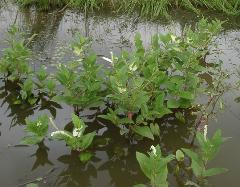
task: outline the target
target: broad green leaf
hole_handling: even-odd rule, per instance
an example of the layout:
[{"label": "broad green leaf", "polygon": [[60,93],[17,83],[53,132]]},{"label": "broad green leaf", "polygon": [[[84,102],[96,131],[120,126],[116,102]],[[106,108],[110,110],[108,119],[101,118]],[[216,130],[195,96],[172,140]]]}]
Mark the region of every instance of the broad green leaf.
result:
[{"label": "broad green leaf", "polygon": [[181,91],[180,93],[179,91],[179,96],[182,98],[190,100],[194,99],[195,97],[194,93],[192,93],[188,91]]},{"label": "broad green leaf", "polygon": [[38,187],[38,184],[32,183],[30,183],[25,186],[27,187]]},{"label": "broad green leaf", "polygon": [[37,102],[38,98],[29,98],[28,100],[29,104],[33,105]]},{"label": "broad green leaf", "polygon": [[194,174],[198,177],[202,176],[204,168],[204,165],[201,159],[200,159],[198,154],[189,149],[186,149],[182,148],[183,152],[188,155],[191,159],[191,167],[192,169]]},{"label": "broad green leaf", "polygon": [[85,163],[86,162],[90,160],[93,155],[92,153],[88,152],[81,152],[79,155],[79,157],[80,161]]},{"label": "broad green leaf", "polygon": [[173,99],[169,99],[167,102],[167,107],[171,109],[172,108],[177,108],[181,105],[180,104],[177,100]]},{"label": "broad green leaf", "polygon": [[33,136],[26,136],[28,137],[24,137],[21,141],[20,143],[26,145],[32,145],[40,143],[43,139],[43,137]]},{"label": "broad green leaf", "polygon": [[80,128],[80,129],[85,127],[85,123],[77,116],[78,115],[72,114],[72,121],[74,125],[75,128]]},{"label": "broad green leaf", "polygon": [[160,110],[163,106],[165,98],[165,95],[162,91],[157,97],[155,101],[155,110]]},{"label": "broad green leaf", "polygon": [[138,152],[136,153],[136,157],[141,169],[145,175],[146,176],[150,179],[151,179],[151,177],[152,169],[150,164],[150,160],[145,154]]},{"label": "broad green leaf", "polygon": [[150,126],[151,131],[153,135],[158,136],[160,136],[160,129],[158,124],[157,123],[153,124],[155,123],[151,123]]},{"label": "broad green leaf", "polygon": [[138,185],[133,185],[133,187],[147,187],[143,184],[136,184]]},{"label": "broad green leaf", "polygon": [[134,125],[136,126],[132,126],[134,127],[132,128],[134,132],[135,132],[140,135],[144,137],[150,138],[150,139],[154,140],[154,138],[153,134],[151,130],[148,126],[140,126]]},{"label": "broad green leaf", "polygon": [[85,135],[82,136],[81,149],[83,149],[83,150],[89,147],[91,144],[96,134],[96,132],[92,132],[90,133],[89,133]]}]

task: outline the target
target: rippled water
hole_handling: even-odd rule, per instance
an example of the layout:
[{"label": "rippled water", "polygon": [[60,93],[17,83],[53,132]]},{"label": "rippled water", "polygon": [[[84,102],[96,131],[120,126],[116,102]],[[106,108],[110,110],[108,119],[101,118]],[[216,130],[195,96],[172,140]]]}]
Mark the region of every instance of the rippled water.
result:
[{"label": "rippled water", "polygon": [[[140,170],[135,158],[136,150],[146,152],[152,144],[160,143],[165,152],[173,152],[182,147],[188,147],[190,133],[187,127],[194,123],[195,117],[188,115],[187,124],[181,125],[175,118],[171,117],[161,122],[161,139],[154,142],[146,141],[139,143],[131,143],[125,138],[120,136],[118,129],[102,120],[95,120],[88,117],[84,118],[92,129],[97,129],[98,136],[92,150],[95,156],[89,163],[83,164],[79,162],[78,154],[69,150],[63,142],[51,141],[46,139],[43,145],[29,147],[17,146],[20,140],[25,134],[21,125],[26,117],[33,117],[43,113],[56,116],[55,122],[61,127],[70,128],[70,116],[73,111],[71,107],[63,105],[62,106],[46,101],[39,106],[34,107],[13,105],[14,97],[14,86],[9,83],[0,82],[0,89],[0,166],[0,187],[22,186],[41,177],[40,186],[81,186],[108,187],[112,186],[121,187],[127,187],[139,183],[146,183],[147,181]],[[145,21],[135,16],[112,15],[106,12],[102,12],[89,15],[79,12],[67,10],[63,12],[52,11],[48,13],[35,11],[34,9],[22,10],[11,4],[6,4],[0,11],[0,49],[6,47],[4,41],[7,30],[11,24],[15,23],[30,36],[34,34],[38,34],[31,44],[31,48],[36,56],[33,61],[36,68],[43,64],[50,65],[72,57],[69,53],[64,53],[66,47],[73,39],[75,33],[78,32],[93,39],[93,49],[99,55],[110,56],[110,51],[119,54],[122,49],[129,50],[133,48],[134,37],[137,32],[141,34],[145,46],[149,44],[151,36],[156,33],[174,32],[180,36],[186,24],[194,24],[197,19],[194,15],[180,12],[175,15],[173,21],[167,22],[157,22]],[[239,176],[240,164],[239,160],[240,156],[240,105],[233,100],[240,95],[240,91],[235,90],[228,92],[224,95],[225,109],[217,113],[217,121],[211,120],[209,126],[209,134],[221,127],[224,136],[232,138],[222,146],[221,150],[217,157],[210,165],[225,167],[229,169],[228,173],[209,179],[213,187],[240,187],[240,181]],[[223,68],[234,73],[240,64],[240,33],[238,20],[230,20],[221,34],[217,38],[216,43],[222,54],[208,56],[208,61],[219,59],[224,60]],[[181,186],[181,177],[174,176],[170,167],[170,187]],[[232,74],[229,82],[234,83],[238,79]],[[99,63],[104,63],[99,57]]]}]

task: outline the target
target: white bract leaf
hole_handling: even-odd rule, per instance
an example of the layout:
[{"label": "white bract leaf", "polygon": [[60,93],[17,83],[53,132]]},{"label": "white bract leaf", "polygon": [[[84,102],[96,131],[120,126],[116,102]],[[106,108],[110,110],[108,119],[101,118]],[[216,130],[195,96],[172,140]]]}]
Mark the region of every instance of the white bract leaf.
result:
[{"label": "white bract leaf", "polygon": [[78,137],[78,138],[82,136],[83,132],[83,128],[74,128],[73,131],[73,135],[74,137]]},{"label": "white bract leaf", "polygon": [[156,148],[152,145],[150,149],[155,156],[157,156],[156,153]]}]

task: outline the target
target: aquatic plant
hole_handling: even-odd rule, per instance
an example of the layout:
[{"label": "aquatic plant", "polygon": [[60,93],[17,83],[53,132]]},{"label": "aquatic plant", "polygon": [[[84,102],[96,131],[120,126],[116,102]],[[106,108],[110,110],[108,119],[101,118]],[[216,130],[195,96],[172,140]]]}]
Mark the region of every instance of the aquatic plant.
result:
[{"label": "aquatic plant", "polygon": [[[72,132],[71,133],[67,131],[63,130],[59,130],[52,120],[51,119],[53,126],[58,130],[56,131],[51,133],[51,137],[58,140],[62,140],[65,141],[68,146],[73,150],[79,151],[83,151],[88,148],[91,144],[96,134],[96,132],[86,133],[85,135],[85,131],[87,127],[85,123],[79,117],[74,114],[72,116],[72,120],[74,127]],[[81,156],[80,159],[84,160],[83,156]],[[85,154],[84,157],[86,156]]]},{"label": "aquatic plant", "polygon": [[26,129],[25,129],[30,135],[25,137],[21,140],[21,144],[25,144],[30,145],[37,144],[43,141],[48,132],[49,124],[49,119],[47,115],[44,115],[40,116],[35,120],[26,119]]},{"label": "aquatic plant", "polygon": [[[153,133],[151,128],[148,124],[156,119],[162,118],[164,116],[171,113],[177,109],[190,108],[194,106],[194,103],[199,94],[205,92],[202,85],[207,82],[198,75],[204,72],[211,72],[211,69],[204,67],[201,61],[208,52],[207,48],[210,42],[213,38],[221,29],[221,21],[213,21],[209,23],[203,18],[197,25],[195,33],[188,27],[183,37],[178,37],[171,34],[153,36],[150,49],[144,49],[140,36],[136,34],[135,41],[136,51],[129,53],[124,51],[120,57],[112,56],[112,59],[107,59],[112,64],[112,69],[109,73],[109,80],[106,84],[110,93],[107,98],[113,109],[108,114],[98,116],[111,121],[121,128],[122,133],[130,131],[135,132],[139,135],[153,139]],[[118,118],[124,118],[122,121]]]},{"label": "aquatic plant", "polygon": [[[167,168],[168,163],[174,159],[175,157],[176,156],[172,155],[171,154],[166,157],[163,157],[161,150],[159,145],[155,146],[157,147],[151,146],[151,152],[148,153],[149,156],[146,155],[142,153],[137,152],[136,155],[136,157],[142,171],[146,177],[150,180],[151,184],[152,187],[167,187],[168,185],[167,177],[168,175],[168,166]],[[134,187],[143,187],[146,185],[141,184],[138,185],[134,185]]]},{"label": "aquatic plant", "polygon": [[100,66],[96,64],[96,55],[92,54],[85,57],[86,50],[88,43],[88,39],[80,36],[78,42],[73,44],[73,49],[75,53],[79,58],[77,61],[71,62],[68,64],[60,64],[56,73],[55,78],[60,84],[63,88],[63,92],[54,97],[53,100],[59,102],[63,102],[67,104],[75,106],[75,110],[77,113],[81,109],[93,107],[96,107],[103,104],[103,99],[101,95],[103,88],[103,80],[100,76]]},{"label": "aquatic plant", "polygon": [[0,60],[0,73],[4,75],[7,79],[14,81],[20,81],[26,78],[32,71],[31,67],[29,64],[29,58],[31,53],[29,49],[26,47],[25,42],[22,35],[19,30],[14,24],[13,26],[11,26],[8,32],[8,37],[7,42],[8,48],[4,49],[2,58]]},{"label": "aquatic plant", "polygon": [[[197,181],[200,186],[204,186],[207,182],[206,178],[209,177],[223,173],[227,171],[227,169],[223,168],[213,168],[207,169],[207,165],[209,161],[213,160],[218,152],[221,145],[224,141],[224,138],[222,138],[220,130],[217,130],[211,139],[207,138],[206,135],[198,132],[196,136],[197,140],[199,144],[199,148],[195,151],[194,151],[190,149],[182,148],[182,150],[191,160],[191,164],[190,166],[194,174],[197,178]],[[189,182],[193,183],[192,181]]]}]

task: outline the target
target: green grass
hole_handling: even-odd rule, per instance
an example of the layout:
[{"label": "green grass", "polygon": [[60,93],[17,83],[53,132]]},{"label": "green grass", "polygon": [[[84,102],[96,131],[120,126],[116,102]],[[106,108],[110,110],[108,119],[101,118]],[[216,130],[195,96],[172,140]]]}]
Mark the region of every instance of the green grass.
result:
[{"label": "green grass", "polygon": [[24,6],[28,6],[35,5],[43,9],[47,9],[53,7],[57,7],[55,6],[62,7],[67,5],[70,7],[85,9],[85,8],[92,9],[96,9],[100,8],[104,6],[108,6],[113,10],[119,10],[124,12],[131,13],[136,11],[140,11],[139,12],[141,16],[147,16],[153,18],[159,17],[160,16],[169,17],[169,12],[177,8],[187,9],[192,11],[198,14],[201,14],[202,10],[207,9],[218,12],[221,12],[227,15],[232,15],[236,16],[240,15],[240,0],[15,0],[20,4]]}]

